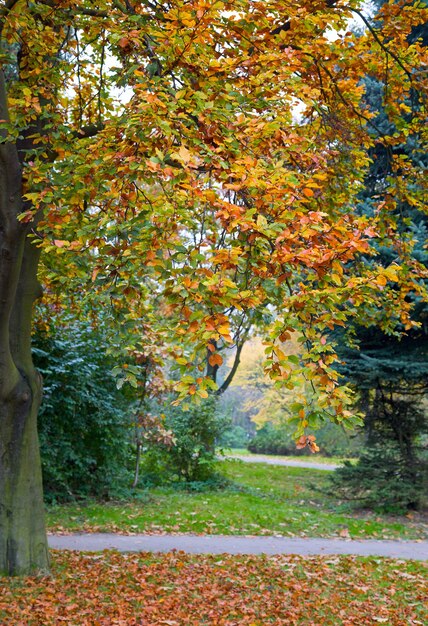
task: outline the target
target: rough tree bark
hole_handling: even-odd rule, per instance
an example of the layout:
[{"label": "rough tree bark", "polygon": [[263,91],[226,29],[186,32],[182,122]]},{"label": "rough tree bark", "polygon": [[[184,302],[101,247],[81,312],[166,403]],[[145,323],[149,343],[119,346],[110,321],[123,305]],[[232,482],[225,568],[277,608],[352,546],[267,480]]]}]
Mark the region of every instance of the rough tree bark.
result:
[{"label": "rough tree bark", "polygon": [[[11,575],[34,573],[48,569],[48,555],[44,516],[41,466],[37,430],[37,415],[41,397],[41,377],[33,366],[31,354],[31,322],[33,305],[41,291],[37,278],[39,252],[28,237],[34,224],[19,223],[18,216],[24,209],[22,197],[22,167],[16,143],[0,140],[0,573]],[[8,119],[6,91],[4,75],[0,71],[0,119]]]}]

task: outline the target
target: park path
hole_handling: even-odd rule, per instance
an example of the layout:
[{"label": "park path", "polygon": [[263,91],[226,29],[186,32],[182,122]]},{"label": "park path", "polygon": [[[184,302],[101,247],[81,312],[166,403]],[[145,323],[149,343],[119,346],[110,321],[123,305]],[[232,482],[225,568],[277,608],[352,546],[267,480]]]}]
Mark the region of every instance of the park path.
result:
[{"label": "park path", "polygon": [[227,454],[224,458],[239,460],[250,463],[262,463],[270,465],[293,467],[308,468],[320,470],[327,470],[329,471],[334,470],[341,466],[336,464],[320,463],[308,461],[282,459],[263,455],[257,455],[251,456]]},{"label": "park path", "polygon": [[49,546],[54,549],[60,549],[98,552],[107,549],[115,549],[121,552],[168,552],[178,550],[194,554],[232,554],[255,555],[259,554],[338,555],[380,556],[404,559],[428,560],[428,541],[358,540],[349,540],[330,538],[292,538],[276,536],[255,536],[193,535],[185,534],[167,535],[146,535],[142,534],[126,535],[103,533],[56,535],[52,534],[48,536]]},{"label": "park path", "polygon": [[[428,541],[403,541],[366,539],[358,540],[327,538],[293,538],[277,536],[241,536],[174,534],[153,535],[143,534],[124,535],[109,533],[77,533],[68,535],[49,534],[48,538],[50,548],[95,552],[107,549],[115,549],[121,552],[168,552],[178,550],[193,554],[231,554],[254,555],[264,554],[271,555],[285,554],[310,555],[344,555],[377,556],[403,559],[428,560]],[[235,458],[244,462],[261,463],[284,466],[308,468],[333,471],[339,465],[273,458],[268,456],[237,456],[229,455],[225,458]]]}]

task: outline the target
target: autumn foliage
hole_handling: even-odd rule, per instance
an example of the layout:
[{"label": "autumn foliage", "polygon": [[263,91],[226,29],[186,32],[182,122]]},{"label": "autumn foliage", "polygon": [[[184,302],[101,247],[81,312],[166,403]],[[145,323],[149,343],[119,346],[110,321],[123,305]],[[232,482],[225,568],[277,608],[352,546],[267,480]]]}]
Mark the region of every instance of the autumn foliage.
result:
[{"label": "autumn foliage", "polygon": [[10,586],[0,586],[0,621],[5,626],[51,626],[63,623],[85,626],[184,626],[189,624],[213,626],[322,625],[366,626],[381,623],[398,626],[423,624],[428,616],[424,607],[425,587],[424,565],[378,558],[277,556],[273,557],[193,556],[178,552],[165,555],[125,555],[105,551],[102,555],[69,553],[55,554],[54,563],[55,577],[27,578]]},{"label": "autumn foliage", "polygon": [[[375,19],[365,18],[358,0],[193,0],[164,3],[148,0],[5,0],[0,8],[0,368],[0,433],[5,452],[0,455],[0,570],[26,572],[48,564],[42,517],[41,479],[36,427],[42,382],[31,361],[32,306],[44,284],[47,306],[83,309],[82,299],[90,293],[91,305],[111,310],[128,353],[152,354],[152,345],[167,346],[177,365],[176,400],[206,398],[217,389],[216,375],[225,346],[240,345],[252,325],[261,327],[266,337],[266,373],[279,385],[291,385],[293,375],[304,376],[313,392],[297,412],[297,437],[306,436],[305,428],[328,419],[351,425],[358,421],[348,410],[350,392],[339,384],[334,346],[327,338],[329,330],[353,320],[364,325],[378,324],[386,333],[412,329],[412,300],[426,297],[423,281],[427,271],[412,254],[413,236],[400,232],[396,218],[403,202],[423,211],[426,182],[421,168],[395,149],[409,137],[426,146],[426,47],[411,35],[428,19],[426,4],[392,0],[382,6]],[[356,211],[357,197],[369,165],[368,150],[379,145],[389,153],[391,173],[369,216]],[[364,99],[363,75],[383,84],[383,108],[391,125],[378,129],[376,115]],[[387,265],[377,260],[375,242],[387,241],[396,254]],[[303,348],[297,364],[282,345],[296,332]],[[139,339],[148,325],[155,339],[142,349]],[[365,24],[362,34],[349,29],[349,20],[356,16]]]},{"label": "autumn foliage", "polygon": [[[302,334],[303,347],[299,373],[307,377],[316,391],[302,410],[298,431],[302,436],[306,422],[326,418],[352,422],[346,390],[338,386],[334,350],[324,333],[352,318],[388,329],[412,327],[409,292],[423,295],[420,277],[425,270],[409,255],[413,242],[398,235],[394,215],[403,200],[421,206],[423,192],[408,181],[422,178],[420,171],[393,150],[404,137],[424,134],[426,77],[421,70],[426,53],[419,41],[409,43],[409,32],[427,19],[427,9],[401,2],[383,5],[379,19],[361,34],[347,30],[349,20],[361,14],[357,2],[197,1],[160,5],[143,2],[100,2],[96,3],[59,1],[35,3],[34,8],[19,11],[20,3],[8,13],[3,37],[12,47],[18,29],[27,45],[20,81],[11,86],[9,100],[14,129],[27,128],[40,118],[42,129],[34,128],[26,165],[27,222],[43,210],[40,227],[47,261],[43,279],[52,295],[65,285],[82,285],[112,297],[117,310],[137,321],[149,314],[153,303],[163,319],[153,322],[177,347],[174,354],[182,376],[176,387],[182,399],[188,394],[203,398],[210,392],[212,380],[205,373],[207,347],[210,367],[222,365],[221,348],[238,341],[240,328],[259,321],[269,305],[277,311],[276,322],[267,330],[266,371],[274,380],[288,385],[294,365],[281,345],[295,330]],[[368,166],[368,149],[378,143],[391,149],[394,173],[387,191],[380,196],[371,219],[355,212],[356,198]],[[383,80],[385,109],[398,130],[376,133],[376,116],[364,102],[363,74]],[[393,241],[397,258],[388,266],[357,263],[361,255],[374,256],[373,239]]]}]

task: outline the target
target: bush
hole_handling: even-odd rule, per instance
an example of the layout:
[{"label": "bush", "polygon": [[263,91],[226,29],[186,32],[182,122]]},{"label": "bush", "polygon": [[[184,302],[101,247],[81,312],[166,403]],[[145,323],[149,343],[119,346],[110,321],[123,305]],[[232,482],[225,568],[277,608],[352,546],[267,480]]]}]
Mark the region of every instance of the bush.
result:
[{"label": "bush", "polygon": [[175,439],[174,445],[169,448],[161,445],[151,447],[144,455],[142,462],[142,469],[143,479],[150,482],[161,483],[167,481],[183,481],[189,483],[196,483],[212,481],[215,476],[216,456],[216,447],[217,443],[229,424],[228,420],[217,415],[215,398],[209,398],[198,405],[191,405],[187,411],[180,407],[168,407],[166,412],[165,427],[171,430]]},{"label": "bush", "polygon": [[[293,430],[291,426],[276,427],[268,423],[257,432],[255,436],[248,445],[248,449],[253,453],[283,455],[292,456],[299,456],[311,454],[307,449],[301,450],[296,449],[296,445],[293,436]],[[358,434],[354,434],[350,435],[339,426],[332,423],[328,423],[315,432],[317,443],[320,448],[320,453],[325,456],[336,456],[340,457],[353,456],[357,455],[362,443],[362,437]]]},{"label": "bush", "polygon": [[304,451],[297,450],[290,433],[281,429],[275,428],[272,424],[267,423],[259,430],[247,446],[250,452],[264,454],[289,455],[296,454],[303,455]]},{"label": "bush", "polygon": [[113,494],[130,482],[126,467],[128,452],[129,430],[125,397],[117,389],[111,371],[113,364],[105,353],[105,343],[101,333],[82,323],[75,322],[67,328],[59,328],[51,334],[37,333],[34,339],[34,362],[44,378],[44,393],[39,418],[39,432],[45,493],[48,499],[69,499],[78,496],[94,495],[104,497]]},{"label": "bush", "polygon": [[232,425],[226,430],[219,440],[220,447],[227,448],[246,448],[249,442],[249,436],[245,429],[241,426],[236,425]]}]

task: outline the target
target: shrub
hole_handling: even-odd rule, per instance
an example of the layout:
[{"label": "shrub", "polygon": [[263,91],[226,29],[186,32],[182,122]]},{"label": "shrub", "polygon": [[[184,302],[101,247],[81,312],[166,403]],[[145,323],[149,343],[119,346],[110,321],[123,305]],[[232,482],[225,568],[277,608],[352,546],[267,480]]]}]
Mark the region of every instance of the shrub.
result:
[{"label": "shrub", "polygon": [[299,455],[304,454],[304,452],[296,449],[292,439],[291,434],[283,429],[275,428],[272,424],[267,423],[258,431],[248,445],[248,448],[252,453],[286,455],[299,454]]},{"label": "shrub", "polygon": [[219,446],[226,448],[244,448],[248,446],[249,440],[249,436],[245,429],[241,426],[237,425],[232,425],[227,428],[219,440]]},{"label": "shrub", "polygon": [[183,481],[189,483],[212,481],[215,475],[216,457],[216,447],[217,443],[229,424],[229,420],[218,415],[216,411],[216,401],[212,397],[205,400],[199,405],[193,404],[186,410],[180,406],[176,407],[171,406],[166,409],[165,427],[172,431],[175,441],[174,445],[169,448],[161,445],[149,448],[143,458],[143,467],[144,477],[146,481],[161,483],[167,481]]},{"label": "shrub", "polygon": [[[276,427],[268,422],[257,432],[255,436],[248,445],[248,449],[254,453],[298,456],[312,454],[306,449],[302,450],[296,449],[296,445],[293,437],[293,428],[286,424],[282,427]],[[357,455],[362,443],[362,439],[359,433],[350,435],[340,427],[332,423],[328,423],[315,432],[317,444],[319,445],[321,454],[325,456],[335,456],[344,457]]]},{"label": "shrub", "polygon": [[50,334],[38,332],[34,339],[34,362],[44,378],[44,393],[39,418],[39,431],[45,492],[48,499],[67,499],[79,496],[95,495],[105,497],[130,483],[126,468],[129,436],[126,401],[122,393],[117,390],[111,371],[113,364],[105,353],[105,342],[101,333],[82,323],[75,322],[67,328],[59,328]]}]

